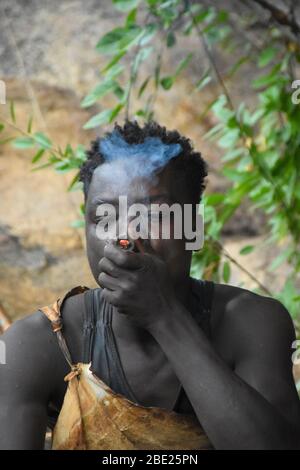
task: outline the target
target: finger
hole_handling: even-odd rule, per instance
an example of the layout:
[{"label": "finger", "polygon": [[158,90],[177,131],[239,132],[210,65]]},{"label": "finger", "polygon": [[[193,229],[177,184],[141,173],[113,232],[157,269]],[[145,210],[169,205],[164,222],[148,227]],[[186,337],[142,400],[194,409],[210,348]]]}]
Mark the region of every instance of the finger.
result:
[{"label": "finger", "polygon": [[111,244],[107,244],[104,248],[104,256],[114,263],[119,267],[125,269],[139,269],[142,265],[142,255],[141,254],[130,251],[123,250]]},{"label": "finger", "polygon": [[126,272],[109,259],[106,257],[102,257],[99,262],[98,265],[101,272],[105,272],[111,276],[117,278],[126,275],[127,272]]},{"label": "finger", "polygon": [[109,303],[117,307],[122,307],[122,305],[120,299],[120,295],[118,291],[112,291],[106,288],[103,288],[102,291],[102,297]]},{"label": "finger", "polygon": [[101,287],[109,289],[114,291],[120,288],[120,282],[118,279],[111,276],[104,272],[101,272],[98,277],[99,285],[100,283]]}]

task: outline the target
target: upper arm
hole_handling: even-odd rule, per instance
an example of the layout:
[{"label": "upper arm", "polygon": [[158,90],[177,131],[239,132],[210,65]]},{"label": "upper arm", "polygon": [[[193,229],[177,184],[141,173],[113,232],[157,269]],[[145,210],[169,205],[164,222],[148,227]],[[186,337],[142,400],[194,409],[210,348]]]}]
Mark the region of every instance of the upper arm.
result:
[{"label": "upper arm", "polygon": [[51,374],[51,363],[47,346],[49,346],[48,333],[45,328],[47,320],[42,318],[42,314],[38,312],[25,319],[17,321],[0,337],[5,351],[5,363],[0,365],[0,449],[43,449],[47,420],[47,406],[51,390],[51,384],[49,378]]},{"label": "upper arm", "polygon": [[292,320],[289,313],[281,303],[277,300],[256,295],[249,292],[230,302],[228,306],[227,318],[229,318],[230,327],[234,332],[234,345],[235,373],[255,389],[270,403],[292,424],[299,429],[300,423],[300,403],[293,378],[292,367],[292,344],[295,339],[295,332]]}]

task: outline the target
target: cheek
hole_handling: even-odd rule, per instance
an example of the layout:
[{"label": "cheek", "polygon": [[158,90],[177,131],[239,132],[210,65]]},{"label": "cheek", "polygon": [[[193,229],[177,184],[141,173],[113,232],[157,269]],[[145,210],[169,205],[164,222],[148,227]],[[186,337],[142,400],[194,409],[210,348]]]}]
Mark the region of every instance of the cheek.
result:
[{"label": "cheek", "polygon": [[185,255],[184,243],[183,240],[165,239],[156,239],[158,240],[151,239],[151,246],[155,251],[167,264],[171,269],[176,264],[182,262]]},{"label": "cheek", "polygon": [[94,276],[98,275],[99,267],[98,269],[98,264],[100,260],[104,255],[104,250],[105,242],[99,239],[96,234],[96,224],[88,224],[86,227],[86,244],[87,254],[90,266]]},{"label": "cheek", "polygon": [[175,238],[174,236],[175,226],[175,225],[173,220],[165,220],[167,221],[162,221],[158,222],[156,221],[150,224],[149,225],[149,229],[150,237],[156,240],[157,239],[166,239],[167,235],[171,240]]}]

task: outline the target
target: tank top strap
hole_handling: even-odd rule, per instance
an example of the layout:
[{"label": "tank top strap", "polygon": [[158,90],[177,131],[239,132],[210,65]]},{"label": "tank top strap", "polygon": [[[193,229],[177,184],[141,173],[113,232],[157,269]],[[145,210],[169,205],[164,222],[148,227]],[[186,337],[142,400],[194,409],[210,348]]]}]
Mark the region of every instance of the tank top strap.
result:
[{"label": "tank top strap", "polygon": [[99,335],[99,330],[102,337],[102,326],[107,325],[111,325],[112,321],[112,314],[106,303],[102,302],[101,297],[101,289],[95,288],[96,289],[91,289],[85,292],[84,297],[84,304],[85,306],[83,320],[83,363],[90,363],[92,360],[95,337]]},{"label": "tank top strap", "polygon": [[101,299],[101,288],[98,288],[85,292],[85,311],[83,327],[83,348],[84,352],[83,363],[91,363],[91,370],[104,382],[112,388],[115,392],[120,393],[137,402],[137,400],[127,381],[122,365],[117,346],[112,326],[112,322],[113,308],[105,299]]},{"label": "tank top strap", "polygon": [[48,319],[51,323],[52,329],[55,334],[56,334],[59,346],[67,362],[73,371],[74,366],[69,349],[66,342],[62,332],[63,328],[62,308],[67,298],[89,290],[89,288],[85,286],[76,286],[67,292],[62,298],[58,298],[51,306],[46,306],[38,308]]}]

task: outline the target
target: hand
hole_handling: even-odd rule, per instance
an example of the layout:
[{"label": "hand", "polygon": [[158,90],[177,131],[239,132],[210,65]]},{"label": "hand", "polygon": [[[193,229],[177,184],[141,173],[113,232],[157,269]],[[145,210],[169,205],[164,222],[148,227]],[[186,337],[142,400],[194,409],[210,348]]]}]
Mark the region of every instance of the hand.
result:
[{"label": "hand", "polygon": [[104,249],[104,256],[99,263],[100,273],[98,277],[99,283],[103,289],[102,294],[106,301],[118,308],[119,313],[125,313],[139,326],[149,331],[160,322],[163,316],[171,314],[171,306],[175,299],[175,294],[166,263],[157,256],[154,251],[151,254],[147,253],[142,254],[123,250],[113,245],[106,245]]}]

